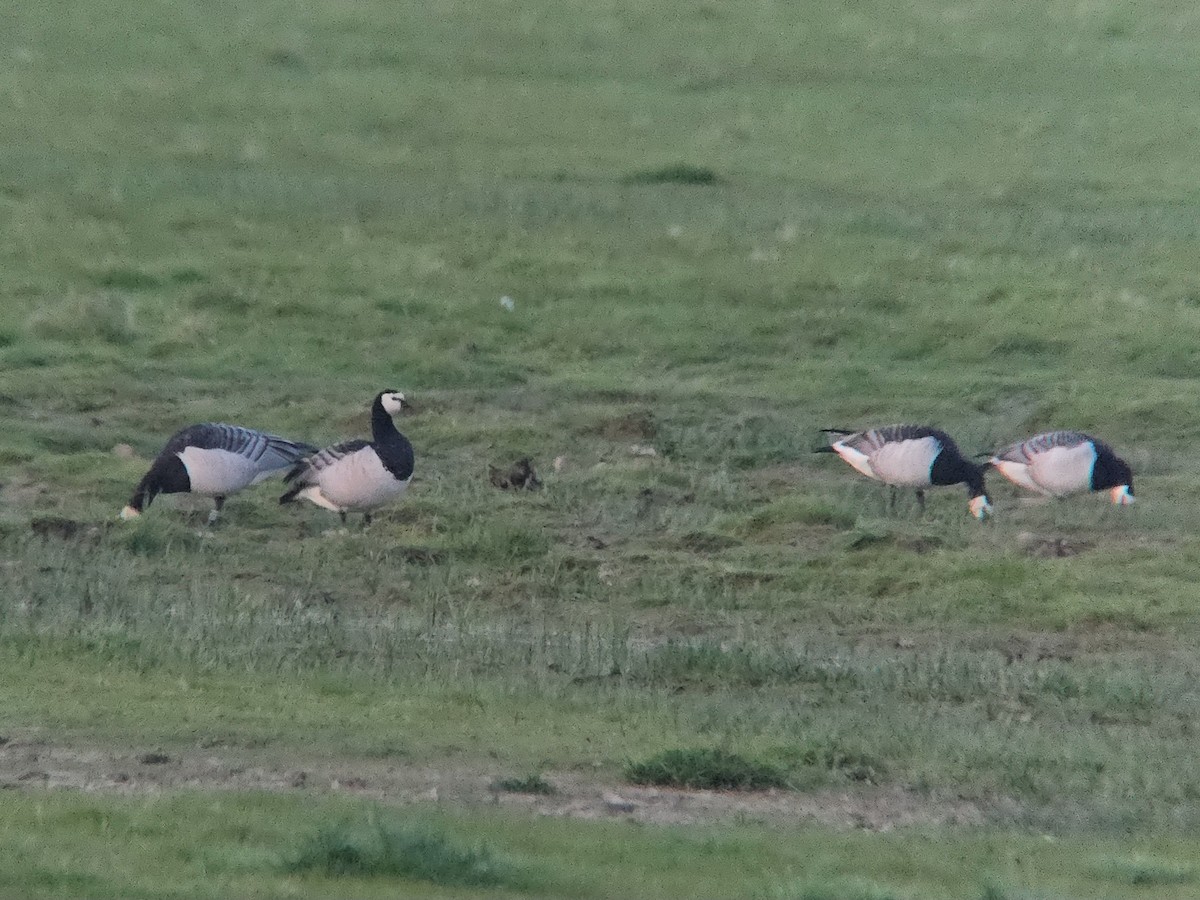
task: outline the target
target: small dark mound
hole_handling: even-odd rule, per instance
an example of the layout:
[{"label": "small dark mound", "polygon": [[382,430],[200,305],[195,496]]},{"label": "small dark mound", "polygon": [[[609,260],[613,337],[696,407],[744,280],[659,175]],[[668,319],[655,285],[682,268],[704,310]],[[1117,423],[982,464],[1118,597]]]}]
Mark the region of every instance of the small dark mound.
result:
[{"label": "small dark mound", "polygon": [[543,485],[532,465],[530,458],[526,457],[519,460],[510,466],[506,470],[492,465],[488,466],[489,479],[492,485],[503,490],[539,490]]}]

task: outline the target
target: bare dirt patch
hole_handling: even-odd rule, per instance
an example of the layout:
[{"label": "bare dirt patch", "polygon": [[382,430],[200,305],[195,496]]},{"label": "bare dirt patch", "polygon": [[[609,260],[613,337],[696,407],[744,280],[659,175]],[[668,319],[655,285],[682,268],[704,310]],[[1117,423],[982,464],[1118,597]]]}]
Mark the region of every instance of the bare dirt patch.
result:
[{"label": "bare dirt patch", "polygon": [[988,817],[979,805],[963,799],[936,800],[895,786],[805,793],[783,790],[744,792],[660,789],[617,783],[578,772],[544,772],[542,777],[554,787],[554,794],[532,794],[498,791],[494,786],[499,768],[447,763],[443,766],[417,765],[395,760],[285,757],[265,750],[249,749],[217,755],[204,750],[163,752],[138,748],[123,751],[56,744],[41,740],[13,737],[0,747],[0,789],[26,791],[61,789],[128,795],[153,794],[173,790],[261,791],[352,794],[396,805],[437,803],[461,807],[503,806],[539,815],[593,820],[618,819],[647,824],[703,825],[736,822],[779,826],[814,823],[832,827],[884,831],[907,826],[983,824]]},{"label": "bare dirt patch", "polygon": [[1049,558],[1063,558],[1077,555],[1095,547],[1095,542],[1069,536],[1049,535],[1041,535],[1030,532],[1022,532],[1017,535],[1017,543],[1020,548],[1031,556]]}]

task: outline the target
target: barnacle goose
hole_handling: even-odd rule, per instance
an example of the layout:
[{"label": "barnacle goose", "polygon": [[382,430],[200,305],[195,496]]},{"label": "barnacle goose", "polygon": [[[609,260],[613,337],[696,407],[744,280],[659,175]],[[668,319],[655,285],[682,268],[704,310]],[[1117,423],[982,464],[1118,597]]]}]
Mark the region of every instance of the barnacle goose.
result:
[{"label": "barnacle goose", "polygon": [[284,479],[292,485],[280,499],[281,505],[302,496],[317,505],[339,513],[344,524],[348,511],[364,511],[364,524],[370,524],[372,510],[402,495],[408,487],[414,468],[414,452],[410,441],[396,429],[392,416],[402,410],[405,400],[403,393],[390,390],[379,393],[374,399],[371,410],[372,441],[354,439],[325,448],[298,462]]},{"label": "barnacle goose", "polygon": [[862,474],[894,487],[915,487],[919,506],[924,510],[924,488],[965,483],[970,497],[969,508],[972,515],[981,520],[993,511],[984,487],[984,468],[964,458],[953,439],[941,430],[926,426],[896,424],[853,433],[842,429],[821,429],[833,438],[830,446],[821,448],[816,452],[833,452]]},{"label": "barnacle goose", "polygon": [[204,423],[186,427],[172,436],[136,487],[130,500],[121,513],[122,520],[138,517],[158,494],[193,493],[214,497],[215,507],[208,516],[210,525],[217,520],[227,496],[291,467],[299,460],[316,449],[310,445],[239,426],[219,423]]},{"label": "barnacle goose", "polygon": [[1109,445],[1089,435],[1078,432],[1061,430],[1042,433],[1004,448],[992,456],[989,463],[1014,484],[1047,496],[1060,497],[1079,492],[1109,490],[1112,502],[1118,506],[1134,503],[1132,472],[1127,462],[1117,456]]}]

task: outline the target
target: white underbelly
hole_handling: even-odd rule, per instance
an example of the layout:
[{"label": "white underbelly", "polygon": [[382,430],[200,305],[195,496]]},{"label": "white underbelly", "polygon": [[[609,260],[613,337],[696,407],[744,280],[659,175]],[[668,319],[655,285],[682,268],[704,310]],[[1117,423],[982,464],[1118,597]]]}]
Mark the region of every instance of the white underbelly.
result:
[{"label": "white underbelly", "polygon": [[931,485],[930,472],[932,463],[940,449],[936,438],[927,437],[915,440],[907,440],[886,444],[871,455],[871,466],[879,479],[887,484],[899,486],[922,487]]}]

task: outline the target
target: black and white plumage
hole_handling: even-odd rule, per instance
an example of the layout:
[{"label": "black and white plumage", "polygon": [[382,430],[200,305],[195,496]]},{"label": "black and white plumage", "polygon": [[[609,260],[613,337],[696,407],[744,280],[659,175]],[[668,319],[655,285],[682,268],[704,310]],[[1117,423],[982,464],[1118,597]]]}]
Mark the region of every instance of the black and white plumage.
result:
[{"label": "black and white plumage", "polygon": [[372,441],[354,439],[327,447],[298,462],[284,479],[292,485],[280,499],[280,503],[289,503],[300,497],[338,513],[344,523],[348,511],[364,512],[364,524],[369,524],[372,510],[400,497],[407,489],[414,471],[414,452],[410,442],[395,426],[392,417],[404,407],[405,399],[402,393],[390,390],[381,392],[374,399],[371,410]]},{"label": "black and white plumage", "polygon": [[924,509],[924,488],[965,483],[970,498],[969,511],[978,519],[984,519],[992,510],[984,485],[984,466],[977,465],[964,457],[952,438],[943,431],[931,427],[906,424],[897,424],[856,432],[838,429],[822,429],[833,438],[830,445],[816,452],[833,452],[862,474],[891,486],[915,488],[919,504]]},{"label": "black and white plumage", "polygon": [[1042,433],[1004,448],[992,456],[989,463],[1007,479],[1019,486],[1046,496],[1060,498],[1070,494],[1091,491],[1109,490],[1112,502],[1117,505],[1133,504],[1134,499],[1131,467],[1104,442],[1084,433],[1060,430]]},{"label": "black and white plumage", "polygon": [[136,487],[130,500],[121,513],[122,520],[138,517],[158,494],[189,493],[211,496],[216,506],[209,514],[209,524],[217,520],[227,496],[292,467],[298,460],[317,449],[310,445],[240,426],[218,423],[204,423],[186,427],[172,436]]}]

